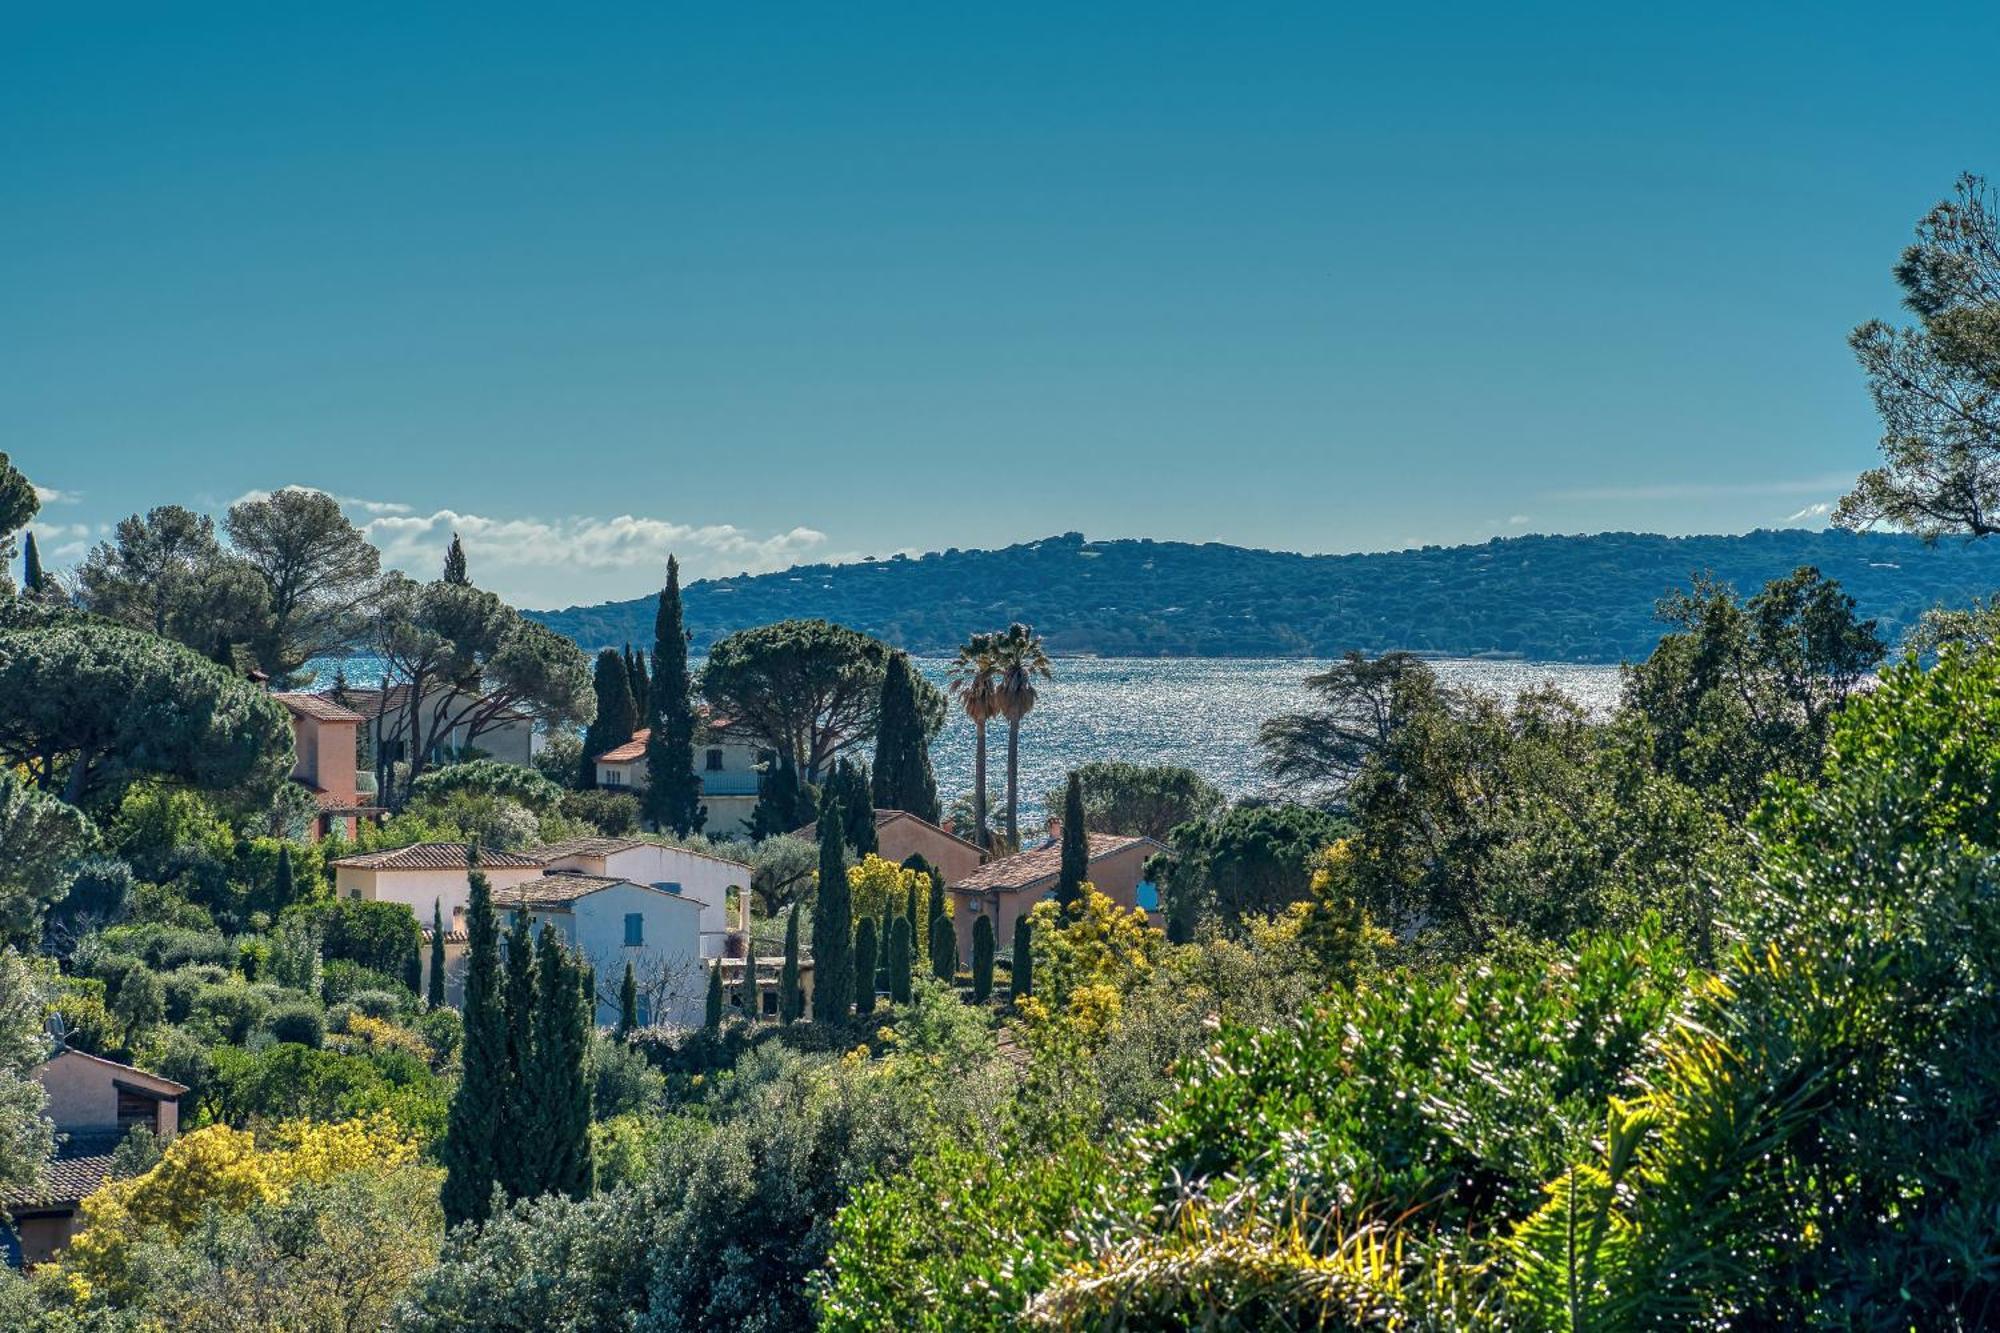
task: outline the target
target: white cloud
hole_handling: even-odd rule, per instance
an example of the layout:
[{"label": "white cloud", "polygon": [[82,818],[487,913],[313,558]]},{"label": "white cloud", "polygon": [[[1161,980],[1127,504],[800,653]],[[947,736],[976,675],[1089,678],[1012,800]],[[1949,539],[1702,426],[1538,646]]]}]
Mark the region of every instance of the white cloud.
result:
[{"label": "white cloud", "polygon": [[1793,523],[1823,517],[1831,513],[1834,507],[1833,502],[1815,502],[1787,516],[1784,522]]},{"label": "white cloud", "polygon": [[61,489],[39,485],[34,485],[33,489],[39,501],[44,505],[55,504],[74,503],[80,499],[81,492],[59,490]]},{"label": "white cloud", "polygon": [[1529,524],[1531,520],[1529,516],[1522,514],[1517,514],[1509,516],[1508,525],[1517,527]]},{"label": "white cloud", "polygon": [[[307,492],[330,495],[345,509],[373,516],[409,514],[414,508],[406,503],[373,500],[339,495],[316,488],[294,484],[278,488],[284,492]],[[262,489],[252,489],[237,497],[229,506],[268,499],[274,492]]]},{"label": "white cloud", "polygon": [[[385,563],[421,577],[432,577],[454,532],[460,536],[475,581],[532,604],[587,601],[603,597],[628,596],[659,583],[669,554],[679,555],[685,579],[782,569],[810,560],[850,560],[858,556],[825,552],[826,533],[802,526],[764,536],[729,524],[693,525],[627,514],[614,517],[496,518],[444,509],[427,514],[408,512],[386,512],[359,524],[383,553]],[[643,580],[612,579],[623,572],[643,573]]]}]

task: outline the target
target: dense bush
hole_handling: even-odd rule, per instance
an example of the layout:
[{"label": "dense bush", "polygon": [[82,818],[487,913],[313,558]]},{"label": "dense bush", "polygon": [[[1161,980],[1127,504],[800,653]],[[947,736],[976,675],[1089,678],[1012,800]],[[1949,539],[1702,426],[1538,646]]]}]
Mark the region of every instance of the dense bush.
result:
[{"label": "dense bush", "polygon": [[265,1025],[274,1040],[281,1043],[292,1043],[317,1049],[324,1044],[326,1032],[325,1016],[317,1006],[304,1002],[291,1002],[273,1008],[266,1017]]}]

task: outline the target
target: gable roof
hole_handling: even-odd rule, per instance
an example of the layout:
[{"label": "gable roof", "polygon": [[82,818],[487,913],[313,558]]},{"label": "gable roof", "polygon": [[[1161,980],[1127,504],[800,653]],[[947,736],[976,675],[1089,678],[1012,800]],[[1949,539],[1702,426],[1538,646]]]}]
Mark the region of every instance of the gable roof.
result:
[{"label": "gable roof", "polygon": [[177,1098],[188,1091],[187,1086],[126,1064],[70,1047],[65,1047],[49,1057],[38,1069],[64,1060],[82,1060],[111,1069],[120,1080],[133,1084],[137,1088],[152,1092],[159,1096]]},{"label": "gable roof", "polygon": [[0,1190],[0,1201],[15,1209],[75,1205],[97,1190],[110,1173],[114,1161],[111,1153],[75,1156],[58,1156],[42,1165],[33,1184],[19,1188]]},{"label": "gable roof", "polygon": [[[1045,845],[991,861],[950,887],[954,890],[981,891],[985,890],[1016,891],[1032,888],[1046,881],[1052,882],[1059,876],[1061,867],[1061,847],[1058,840]],[[1143,843],[1155,850],[1166,850],[1164,844],[1144,835],[1122,835],[1088,833],[1087,844],[1091,864]]]},{"label": "gable roof", "polygon": [[367,720],[362,714],[344,706],[325,696],[307,692],[273,692],[270,696],[294,715],[319,721],[358,724]]},{"label": "gable roof", "polygon": [[652,848],[662,851],[722,863],[749,873],[753,867],[729,857],[638,837],[585,836],[537,846],[527,853],[545,863],[567,857],[577,856],[598,857],[641,848]]},{"label": "gable roof", "polygon": [[[910,821],[921,827],[958,843],[975,852],[981,851],[978,845],[942,826],[907,811],[877,808],[874,812],[874,826],[878,831],[890,824],[899,821]],[[809,841],[817,841],[817,821],[792,832],[792,836],[799,837]]]},{"label": "gable roof", "polygon": [[686,903],[700,910],[700,900],[649,885],[617,877],[591,875],[569,870],[548,870],[542,878],[494,889],[495,905],[508,908],[566,910],[578,901],[606,889],[621,887],[635,888],[671,901]]},{"label": "gable roof", "polygon": [[[467,870],[467,843],[421,842],[401,848],[342,856],[329,862],[332,866],[383,870]],[[482,867],[525,868],[541,867],[543,861],[534,857],[501,850],[482,847],[478,856]]]},{"label": "gable roof", "polygon": [[650,738],[650,728],[635,731],[629,741],[597,756],[592,762],[601,763],[621,763],[635,761],[643,757]]}]

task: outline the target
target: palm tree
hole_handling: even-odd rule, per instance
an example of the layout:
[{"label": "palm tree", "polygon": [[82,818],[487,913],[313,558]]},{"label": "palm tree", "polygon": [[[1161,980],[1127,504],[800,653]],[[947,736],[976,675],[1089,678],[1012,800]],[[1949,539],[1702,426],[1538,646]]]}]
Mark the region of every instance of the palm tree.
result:
[{"label": "palm tree", "polygon": [[1018,783],[1019,735],[1021,724],[1037,702],[1036,677],[1051,679],[1050,662],[1039,637],[1026,625],[1016,622],[1003,633],[993,637],[993,650],[999,673],[996,700],[999,711],[1009,724],[1007,775],[1007,810],[1006,833],[1009,847],[1018,847]]},{"label": "palm tree", "polygon": [[998,694],[1000,671],[994,647],[996,635],[981,632],[972,636],[959,650],[950,672],[949,687],[974,726],[976,735],[974,801],[975,841],[984,849],[989,843],[987,812],[987,725],[999,713]]}]

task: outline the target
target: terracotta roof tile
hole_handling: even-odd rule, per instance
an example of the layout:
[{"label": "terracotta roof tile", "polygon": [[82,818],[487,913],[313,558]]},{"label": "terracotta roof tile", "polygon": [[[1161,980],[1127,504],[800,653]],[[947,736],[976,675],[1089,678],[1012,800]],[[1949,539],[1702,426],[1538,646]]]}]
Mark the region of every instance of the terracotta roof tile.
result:
[{"label": "terracotta roof tile", "polygon": [[270,696],[294,714],[320,721],[358,724],[367,720],[362,714],[344,706],[323,695],[306,692],[275,692]]},{"label": "terracotta roof tile", "polygon": [[[939,825],[907,811],[877,808],[874,812],[874,824],[878,830],[891,823],[900,820],[909,820],[976,851],[979,850],[978,845]],[[794,831],[791,835],[810,841],[817,841],[817,821]]]},{"label": "terracotta roof tile", "polygon": [[[989,862],[953,885],[952,889],[1015,891],[1034,887],[1059,876],[1061,865],[1061,847],[1058,841]],[[1090,862],[1094,863],[1138,844],[1149,844],[1157,850],[1164,850],[1164,845],[1148,837],[1091,833],[1087,835]]]},{"label": "terracotta roof tile", "polygon": [[635,761],[643,757],[650,738],[650,729],[642,729],[633,733],[632,738],[624,744],[596,756],[594,762],[605,763],[622,763]]},{"label": "terracotta roof tile", "polygon": [[566,907],[585,897],[608,888],[629,886],[659,894],[668,899],[700,905],[697,899],[617,877],[599,876],[564,870],[549,870],[542,878],[496,889],[493,894],[496,905],[507,908],[541,909]]},{"label": "terracotta roof tile", "polygon": [[95,1191],[109,1175],[113,1159],[111,1153],[79,1156],[58,1157],[44,1165],[33,1185],[25,1188],[0,1192],[0,1197],[15,1208],[77,1203]]},{"label": "terracotta roof tile", "polygon": [[[467,843],[415,843],[402,848],[343,856],[330,862],[333,866],[385,870],[464,870],[467,866]],[[540,867],[544,862],[536,857],[490,848],[481,848],[479,857],[482,867],[515,868]]]}]

